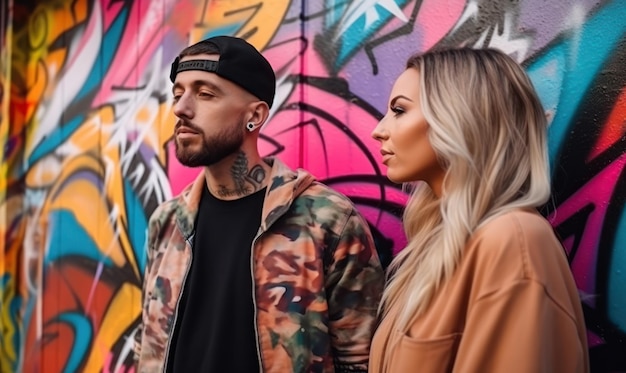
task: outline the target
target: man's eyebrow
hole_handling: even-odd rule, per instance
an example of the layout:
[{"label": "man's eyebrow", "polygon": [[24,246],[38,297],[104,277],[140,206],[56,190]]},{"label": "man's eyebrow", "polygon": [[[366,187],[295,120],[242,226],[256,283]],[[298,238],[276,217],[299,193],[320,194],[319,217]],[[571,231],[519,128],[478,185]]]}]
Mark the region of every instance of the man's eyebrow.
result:
[{"label": "man's eyebrow", "polygon": [[411,99],[403,95],[398,95],[393,98],[390,103],[390,106],[394,106],[397,100],[401,98],[407,100],[411,102],[414,102]]},{"label": "man's eyebrow", "polygon": [[[203,86],[208,88],[214,91],[218,94],[222,95],[224,94],[223,90],[213,83],[207,80],[198,79],[191,82],[191,86],[195,88],[203,87]],[[172,88],[172,92],[173,91],[178,88],[180,88],[183,86],[179,82],[175,82]]]}]

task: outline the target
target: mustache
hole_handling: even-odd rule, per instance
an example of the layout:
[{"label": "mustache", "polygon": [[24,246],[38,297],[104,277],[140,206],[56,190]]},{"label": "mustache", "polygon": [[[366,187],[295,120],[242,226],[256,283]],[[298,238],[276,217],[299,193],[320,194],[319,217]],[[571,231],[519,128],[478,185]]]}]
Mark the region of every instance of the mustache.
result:
[{"label": "mustache", "polygon": [[179,129],[181,127],[185,127],[195,132],[202,133],[203,133],[202,129],[195,125],[195,124],[179,119],[180,120],[177,120],[175,127],[175,131]]}]

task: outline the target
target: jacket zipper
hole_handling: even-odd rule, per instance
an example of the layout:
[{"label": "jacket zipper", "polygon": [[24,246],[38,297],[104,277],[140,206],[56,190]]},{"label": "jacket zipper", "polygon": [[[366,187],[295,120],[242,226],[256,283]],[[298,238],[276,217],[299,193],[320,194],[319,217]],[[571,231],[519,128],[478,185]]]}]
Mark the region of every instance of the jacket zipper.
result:
[{"label": "jacket zipper", "polygon": [[163,368],[162,372],[166,373],[167,369],[170,352],[171,344],[171,339],[177,323],[179,305],[184,291],[186,279],[188,275],[191,265],[193,258],[193,254],[192,245],[189,241],[192,239],[193,235],[188,239],[186,239],[186,243],[189,245],[190,253],[190,259],[187,266],[183,280],[181,284],[181,290],[178,297],[174,311],[174,318],[170,332],[168,336],[167,343],[165,351],[165,359]]},{"label": "jacket zipper", "polygon": [[258,362],[259,364],[259,372],[263,373],[263,368],[260,348],[259,339],[258,325],[257,318],[257,312],[256,289],[254,273],[254,250],[256,243],[258,239],[262,233],[256,236],[252,243],[250,259],[250,263],[252,286],[252,297],[254,313],[254,324],[255,342]]}]

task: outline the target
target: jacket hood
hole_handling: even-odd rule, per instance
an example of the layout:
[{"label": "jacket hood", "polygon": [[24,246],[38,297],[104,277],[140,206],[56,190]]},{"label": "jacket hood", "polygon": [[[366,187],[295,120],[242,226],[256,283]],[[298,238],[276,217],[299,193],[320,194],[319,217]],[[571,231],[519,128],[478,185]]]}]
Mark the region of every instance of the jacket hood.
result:
[{"label": "jacket hood", "polygon": [[263,207],[261,229],[265,230],[279,217],[283,215],[288,210],[294,199],[310,186],[316,180],[311,174],[302,169],[292,170],[279,160],[275,158],[266,158],[265,160],[272,168],[270,179],[267,188]]}]

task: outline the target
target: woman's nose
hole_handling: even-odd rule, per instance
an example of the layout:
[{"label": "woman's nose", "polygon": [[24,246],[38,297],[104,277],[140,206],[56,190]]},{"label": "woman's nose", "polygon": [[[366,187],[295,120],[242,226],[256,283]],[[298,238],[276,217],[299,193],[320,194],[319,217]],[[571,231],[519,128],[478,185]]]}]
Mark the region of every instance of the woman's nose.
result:
[{"label": "woman's nose", "polygon": [[378,141],[381,141],[387,138],[388,136],[387,132],[384,126],[384,117],[376,126],[372,132],[371,134],[372,138],[373,138]]}]

